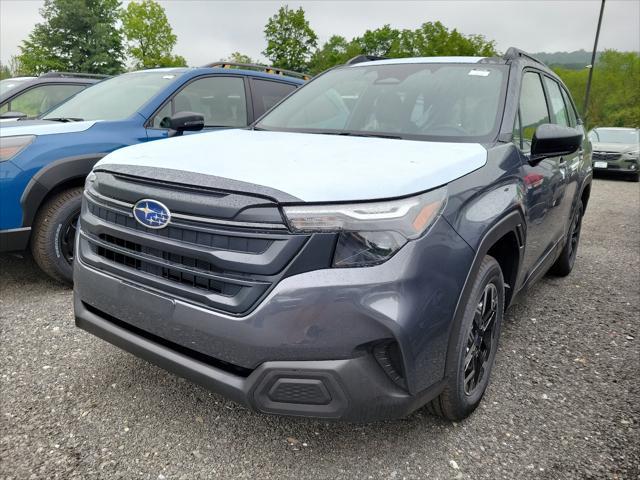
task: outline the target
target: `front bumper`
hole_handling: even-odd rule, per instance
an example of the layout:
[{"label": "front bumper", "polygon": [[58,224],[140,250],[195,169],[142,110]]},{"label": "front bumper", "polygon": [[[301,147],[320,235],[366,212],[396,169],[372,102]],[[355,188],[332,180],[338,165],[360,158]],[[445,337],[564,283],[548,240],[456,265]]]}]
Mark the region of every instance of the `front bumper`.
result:
[{"label": "front bumper", "polygon": [[237,375],[195,359],[125,328],[91,311],[76,297],[75,301],[76,325],[85,330],[135,355],[225,396],[256,411],[272,414],[339,419],[351,421],[370,421],[403,417],[441,393],[442,384],[438,383],[416,395],[411,395],[396,386],[388,379],[372,357],[367,355],[349,359],[317,361],[282,361],[266,362],[247,376]]},{"label": "front bumper", "polygon": [[23,228],[20,228],[4,230],[0,230],[0,253],[5,252],[25,250],[28,246],[31,232],[31,227],[27,227]]},{"label": "front bumper", "polygon": [[[198,305],[85,264],[80,254],[75,263],[75,313],[78,326],[120,347],[261,412],[366,421],[405,415],[438,394],[444,371],[449,333],[457,302],[473,258],[473,251],[441,217],[425,236],[408,244],[384,264],[367,268],[314,270],[282,279],[251,312],[243,316],[235,316]],[[402,382],[397,382],[374,356],[375,345],[394,344],[400,355]]]},{"label": "front bumper", "polygon": [[636,159],[617,159],[619,160],[611,161],[597,160],[592,162],[593,170],[597,172],[608,172],[624,174],[637,174],[639,171],[639,161]]}]

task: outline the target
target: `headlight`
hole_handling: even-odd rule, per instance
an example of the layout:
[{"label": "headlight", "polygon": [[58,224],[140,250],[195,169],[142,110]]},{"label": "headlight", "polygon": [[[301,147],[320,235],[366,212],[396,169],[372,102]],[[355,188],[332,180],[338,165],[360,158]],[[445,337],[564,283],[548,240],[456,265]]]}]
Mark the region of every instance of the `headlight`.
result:
[{"label": "headlight", "polygon": [[394,254],[409,240],[417,238],[422,235],[438,216],[444,206],[446,197],[446,186],[417,196],[398,200],[379,202],[331,205],[293,206],[283,207],[291,230],[295,232],[340,232],[333,261],[333,267],[353,267],[374,265],[384,262]]},{"label": "headlight", "polygon": [[0,138],[0,162],[9,160],[13,158],[31,143],[35,139],[35,135],[28,135],[24,136],[18,136],[4,137]]},{"label": "headlight", "polygon": [[640,156],[640,151],[630,151],[632,152],[627,152],[622,155],[627,159],[638,159]]},{"label": "headlight", "polygon": [[92,170],[87,176],[85,180],[84,188],[85,190],[89,188],[94,181],[95,181],[96,177],[95,172],[94,174]]}]

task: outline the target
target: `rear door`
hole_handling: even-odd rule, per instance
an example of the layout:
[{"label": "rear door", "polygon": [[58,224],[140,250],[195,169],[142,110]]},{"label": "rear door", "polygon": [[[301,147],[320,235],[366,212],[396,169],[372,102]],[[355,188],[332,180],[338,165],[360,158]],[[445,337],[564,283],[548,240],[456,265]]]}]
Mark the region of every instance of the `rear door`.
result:
[{"label": "rear door", "polygon": [[562,215],[557,202],[565,187],[565,176],[561,169],[559,158],[547,158],[532,166],[528,161],[533,137],[536,129],[539,125],[552,122],[541,74],[533,70],[524,71],[520,96],[519,113],[514,133],[514,141],[522,153],[522,166],[525,189],[525,211],[527,218],[526,244],[523,263],[525,278],[529,277],[551,252],[561,235]]},{"label": "rear door", "polygon": [[[578,188],[579,172],[579,167],[583,153],[582,148],[570,154],[558,157],[558,162],[561,175],[564,177],[564,185],[557,190],[555,200],[556,206],[560,212],[558,219],[560,223],[557,227],[557,229],[563,237],[568,231],[571,216],[573,211],[573,207]],[[550,108],[551,112],[552,122],[559,125],[567,127],[576,127],[576,120],[570,109],[572,106],[567,104],[560,85],[556,80],[548,76],[544,76],[544,82]]]},{"label": "rear door", "polygon": [[270,109],[286,96],[295,90],[297,86],[293,84],[271,80],[255,78],[251,78],[250,83],[254,119],[260,118],[264,113]]}]

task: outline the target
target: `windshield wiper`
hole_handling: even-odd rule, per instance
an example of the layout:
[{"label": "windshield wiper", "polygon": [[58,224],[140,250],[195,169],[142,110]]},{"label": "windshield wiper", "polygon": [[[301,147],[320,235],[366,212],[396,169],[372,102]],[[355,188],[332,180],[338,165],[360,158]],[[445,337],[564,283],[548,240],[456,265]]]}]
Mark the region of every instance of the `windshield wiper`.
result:
[{"label": "windshield wiper", "polygon": [[349,136],[366,137],[370,137],[390,139],[402,139],[402,137],[398,135],[394,135],[381,133],[371,133],[351,132],[345,131],[347,132],[337,132],[333,134],[344,136]]},{"label": "windshield wiper", "polygon": [[73,117],[48,117],[42,119],[44,120],[60,122],[64,123],[71,122],[83,121],[85,119]]}]

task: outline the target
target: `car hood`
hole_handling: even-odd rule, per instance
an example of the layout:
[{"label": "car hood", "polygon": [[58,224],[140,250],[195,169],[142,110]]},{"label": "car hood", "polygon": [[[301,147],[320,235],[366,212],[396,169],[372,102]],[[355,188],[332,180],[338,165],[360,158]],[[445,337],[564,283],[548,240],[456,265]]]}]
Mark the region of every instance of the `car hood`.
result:
[{"label": "car hood", "polygon": [[607,143],[592,142],[593,151],[607,152],[626,153],[639,150],[639,146],[636,144]]},{"label": "car hood", "polygon": [[234,180],[274,189],[306,202],[352,201],[399,197],[438,187],[478,169],[486,163],[487,152],[481,144],[432,142],[360,137],[244,130],[223,130],[133,146],[115,151],[101,160],[95,167],[107,169],[110,164],[149,167],[148,176],[154,176],[153,167],[184,171]]},{"label": "car hood", "polygon": [[75,133],[84,131],[92,127],[97,121],[61,122],[42,120],[27,120],[25,121],[19,121],[0,123],[0,137],[5,137],[21,135],[46,135],[66,133]]}]

